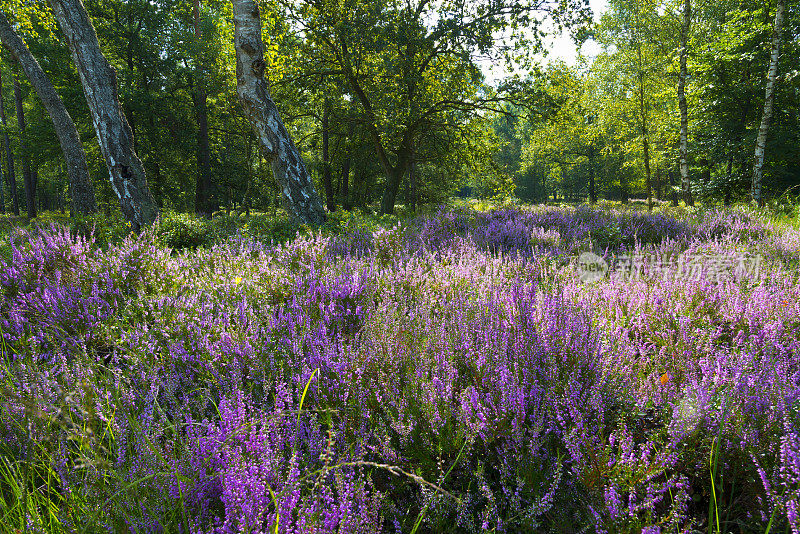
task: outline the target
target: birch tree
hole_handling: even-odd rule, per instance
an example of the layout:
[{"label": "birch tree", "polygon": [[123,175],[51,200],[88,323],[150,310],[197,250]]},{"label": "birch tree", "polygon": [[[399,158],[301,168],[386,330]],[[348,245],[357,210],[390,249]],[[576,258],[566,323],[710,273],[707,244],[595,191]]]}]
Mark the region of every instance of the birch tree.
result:
[{"label": "birch tree", "polygon": [[257,2],[253,0],[232,0],[234,20],[234,40],[236,55],[237,95],[246,116],[254,128],[262,154],[270,162],[275,179],[281,192],[281,200],[284,208],[295,220],[307,224],[322,224],[326,217],[321,200],[314,188],[312,179],[299,153],[283,123],[272,99],[264,75],[266,64],[263,57],[263,49],[260,14]]},{"label": "birch tree", "polygon": [[112,188],[120,201],[123,215],[135,231],[155,220],[158,215],[158,208],[149,190],[145,170],[133,147],[133,134],[120,105],[116,73],[101,52],[95,30],[81,0],[49,0],[55,17],[63,32],[79,75],[102,153],[109,171]]},{"label": "birch tree", "polygon": [[765,91],[765,100],[763,113],[756,141],[754,166],[752,176],[752,188],[751,192],[752,198],[758,205],[763,205],[762,190],[763,166],[766,140],[773,111],[774,93],[777,74],[782,27],[785,7],[785,0],[778,0],[777,5],[772,37],[772,47]]}]

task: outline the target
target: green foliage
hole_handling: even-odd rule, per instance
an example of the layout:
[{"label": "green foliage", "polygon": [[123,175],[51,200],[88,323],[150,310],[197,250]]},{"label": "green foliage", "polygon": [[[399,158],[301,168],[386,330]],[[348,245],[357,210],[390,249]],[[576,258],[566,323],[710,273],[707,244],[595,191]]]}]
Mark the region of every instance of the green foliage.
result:
[{"label": "green foliage", "polygon": [[192,214],[180,213],[164,213],[157,221],[154,228],[155,235],[159,243],[174,250],[194,249],[209,244],[213,235],[212,231],[204,220]]},{"label": "green foliage", "polygon": [[240,230],[244,223],[241,217],[236,215],[230,215],[223,213],[218,213],[208,222],[210,235],[213,241],[221,241],[236,234]]},{"label": "green foliage", "polygon": [[300,229],[300,227],[287,218],[277,218],[264,215],[253,215],[248,219],[243,228],[248,235],[261,239],[267,242],[283,243],[295,237]]},{"label": "green foliage", "polygon": [[83,235],[93,235],[98,246],[105,246],[118,243],[131,233],[130,223],[126,222],[120,212],[112,212],[112,214],[106,214],[99,212],[93,215],[83,216],[79,215],[69,220],[70,225],[73,230]]}]

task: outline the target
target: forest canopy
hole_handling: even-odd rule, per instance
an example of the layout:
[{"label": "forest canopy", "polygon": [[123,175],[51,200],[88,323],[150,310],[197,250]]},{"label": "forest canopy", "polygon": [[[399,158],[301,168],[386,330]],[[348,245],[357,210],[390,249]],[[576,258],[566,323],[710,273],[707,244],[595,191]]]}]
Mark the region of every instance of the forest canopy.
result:
[{"label": "forest canopy", "polygon": [[[437,204],[452,195],[576,202],[638,198],[682,202],[727,203],[750,200],[759,181],[759,201],[797,194],[800,177],[799,54],[800,10],[796,2],[722,1],[611,0],[605,12],[593,22],[587,3],[575,0],[484,1],[274,0],[259,2],[265,78],[269,93],[327,211],[358,208],[392,214],[397,205]],[[209,216],[217,210],[267,210],[278,206],[282,189],[238,98],[233,3],[215,1],[87,0],[84,5],[102,53],[115,74],[120,110],[130,128],[131,152],[141,160],[144,198],[150,193],[155,210],[190,211]],[[16,213],[68,208],[82,191],[52,115],[8,39],[3,39],[0,73],[2,77],[2,192],[0,210]],[[8,30],[21,38],[69,113],[84,150],[87,181],[101,208],[108,210],[120,205],[107,153],[98,145],[92,114],[64,32],[51,8],[65,2],[1,1]],[[596,57],[579,57],[575,64],[542,60],[543,40],[554,27],[569,33],[578,44],[592,38],[602,50]],[[503,64],[510,75],[503,79],[487,78],[486,64]]]}]

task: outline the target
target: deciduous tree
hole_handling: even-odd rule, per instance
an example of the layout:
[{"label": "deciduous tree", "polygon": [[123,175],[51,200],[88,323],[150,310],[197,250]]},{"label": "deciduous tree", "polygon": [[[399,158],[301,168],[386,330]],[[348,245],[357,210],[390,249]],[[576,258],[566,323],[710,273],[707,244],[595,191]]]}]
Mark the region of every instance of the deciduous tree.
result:
[{"label": "deciduous tree", "polygon": [[259,6],[255,0],[232,0],[235,31],[237,94],[245,114],[250,121],[258,138],[261,151],[265,158],[270,161],[275,179],[279,186],[283,206],[293,218],[307,224],[322,224],[325,220],[325,211],[301,156],[288,133],[271,98],[264,74],[266,66],[264,59]]},{"label": "deciduous tree", "polygon": [[0,40],[21,67],[49,114],[60,143],[66,164],[71,187],[73,206],[77,213],[87,214],[97,212],[97,205],[87,166],[85,152],[73,120],[52,84],[20,36],[16,33],[3,12],[0,11]]},{"label": "deciduous tree", "polygon": [[102,53],[92,24],[81,0],[51,0],[50,4],[69,47],[83,87],[101,150],[108,168],[112,187],[120,201],[123,214],[135,231],[155,220],[159,211],[148,187],[146,173],[133,145],[133,134],[121,108],[118,93],[116,73]]}]

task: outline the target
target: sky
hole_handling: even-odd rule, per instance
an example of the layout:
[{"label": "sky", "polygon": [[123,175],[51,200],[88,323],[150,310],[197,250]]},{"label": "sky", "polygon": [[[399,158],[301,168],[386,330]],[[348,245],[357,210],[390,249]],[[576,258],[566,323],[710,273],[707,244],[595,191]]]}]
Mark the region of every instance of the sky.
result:
[{"label": "sky", "polygon": [[[567,33],[547,39],[545,45],[550,51],[549,60],[562,59],[567,63],[571,65],[575,64],[578,52],[568,33]],[[600,17],[607,7],[607,0],[590,0],[590,5],[593,11],[595,23],[598,22]],[[592,40],[588,40],[583,46],[581,50],[584,56],[592,57],[597,55],[600,50],[596,42]]]},{"label": "sky", "polygon": [[[575,45],[567,32],[563,34],[558,34],[547,37],[544,42],[545,48],[549,50],[549,54],[547,58],[543,58],[542,62],[562,60],[571,66],[576,63],[578,52]],[[484,63],[482,67],[487,79],[490,83],[506,76],[509,72],[502,66],[494,66],[489,63]],[[595,22],[599,21],[600,17],[607,8],[607,0],[589,0],[594,16]],[[600,49],[597,43],[590,39],[584,43],[580,51],[585,56],[590,59],[598,54]]]}]

